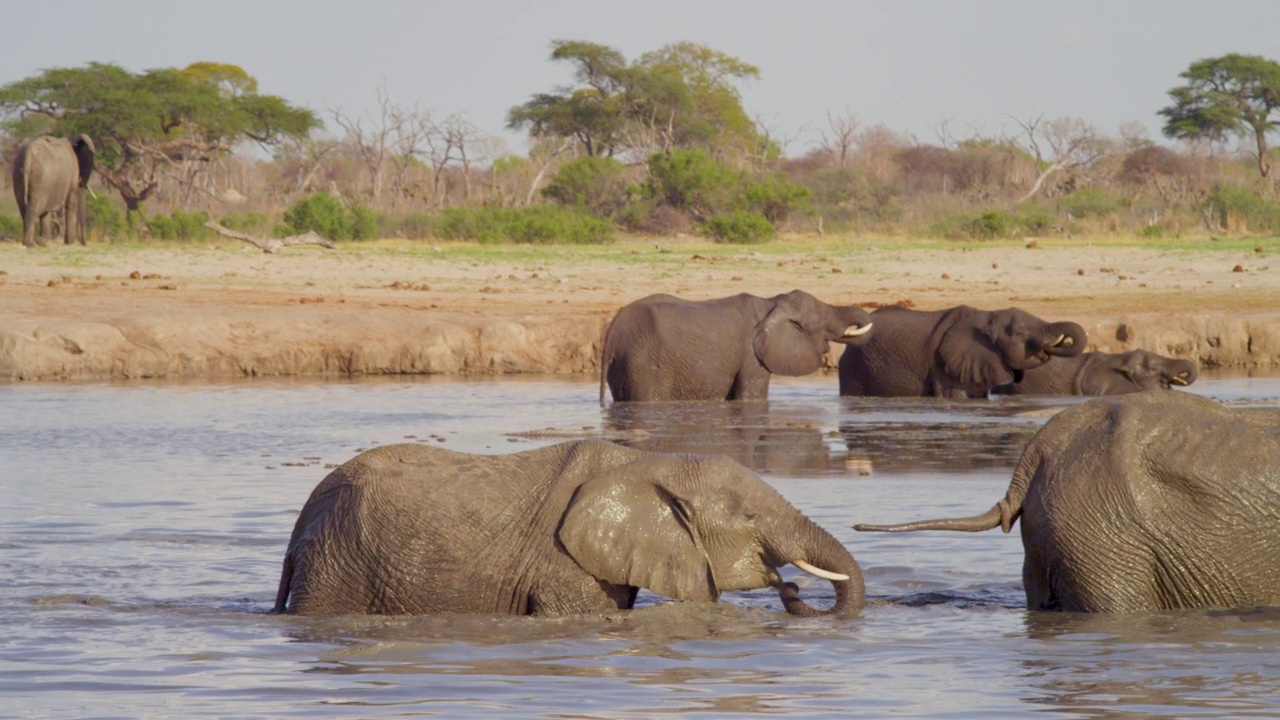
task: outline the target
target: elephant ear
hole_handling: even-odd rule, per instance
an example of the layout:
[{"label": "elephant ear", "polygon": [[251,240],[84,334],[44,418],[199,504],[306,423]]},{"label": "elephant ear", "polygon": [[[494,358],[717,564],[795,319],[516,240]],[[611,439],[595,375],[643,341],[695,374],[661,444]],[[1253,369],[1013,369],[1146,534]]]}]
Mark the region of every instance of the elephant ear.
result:
[{"label": "elephant ear", "polygon": [[591,479],[578,488],[558,530],[560,542],[576,563],[594,577],[612,584],[647,588],[666,597],[689,600],[715,601],[720,596],[709,560],[693,530],[691,509],[688,503],[653,482],[635,479],[626,474],[607,474]]},{"label": "elephant ear", "polygon": [[802,376],[818,371],[822,366],[822,360],[827,343],[818,338],[804,326],[797,304],[782,296],[775,303],[773,309],[755,326],[753,333],[753,349],[757,358],[770,373],[791,376]]},{"label": "elephant ear", "polygon": [[947,376],[965,385],[991,387],[1012,383],[1017,380],[1002,359],[994,333],[999,332],[993,328],[990,321],[975,326],[973,315],[962,319],[945,332],[938,346],[938,356]]},{"label": "elephant ear", "polygon": [[85,187],[89,181],[95,164],[95,147],[90,137],[83,133],[71,143],[77,158],[80,186]]}]

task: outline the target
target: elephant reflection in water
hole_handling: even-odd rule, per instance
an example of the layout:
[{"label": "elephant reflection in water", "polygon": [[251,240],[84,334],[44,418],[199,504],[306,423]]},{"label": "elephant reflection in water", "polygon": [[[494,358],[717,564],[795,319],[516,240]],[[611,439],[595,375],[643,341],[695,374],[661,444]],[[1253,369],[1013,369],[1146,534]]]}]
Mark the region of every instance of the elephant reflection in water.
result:
[{"label": "elephant reflection in water", "polygon": [[617,403],[604,407],[606,435],[619,443],[639,450],[668,453],[722,454],[755,471],[790,476],[817,476],[844,473],[844,457],[833,455],[823,433],[815,423],[800,418],[784,419],[770,415],[767,403],[724,402],[717,403],[690,402],[686,403]]},{"label": "elephant reflection in water", "polygon": [[985,470],[1010,471],[1015,466],[1024,446],[1039,427],[1034,425],[1017,425],[1008,423],[906,422],[843,422],[838,428],[848,452],[847,466],[850,471],[862,475],[877,473],[900,474],[919,472],[959,472]]}]

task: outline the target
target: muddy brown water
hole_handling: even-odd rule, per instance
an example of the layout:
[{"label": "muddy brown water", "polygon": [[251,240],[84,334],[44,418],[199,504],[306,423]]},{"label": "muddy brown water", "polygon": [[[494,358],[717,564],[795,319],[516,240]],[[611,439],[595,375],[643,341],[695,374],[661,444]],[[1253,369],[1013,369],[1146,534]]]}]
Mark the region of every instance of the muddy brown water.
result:
[{"label": "muddy brown water", "polygon": [[[0,632],[0,715],[18,717],[363,717],[404,716],[569,718],[730,717],[781,714],[797,717],[1256,717],[1280,714],[1280,610],[1260,609],[1111,616],[1031,613],[1022,608],[1020,541],[1016,533],[882,535],[854,533],[850,524],[971,513],[987,509],[1003,492],[1022,444],[1061,403],[1037,399],[950,402],[840,399],[829,376],[776,382],[768,405],[728,404],[597,406],[594,383],[585,378],[534,377],[521,379],[177,384],[0,385]],[[870,605],[856,619],[790,618],[770,590],[732,593],[716,605],[676,603],[642,592],[639,609],[601,617],[537,618],[448,617],[307,619],[267,615],[295,514],[329,467],[375,445],[416,440],[470,452],[509,452],[599,434],[648,450],[723,452],[756,469],[795,504],[845,542],[865,569]],[[1280,405],[1280,376],[1206,376],[1191,390],[1242,406]],[[785,569],[817,604],[830,601],[830,588]]]}]

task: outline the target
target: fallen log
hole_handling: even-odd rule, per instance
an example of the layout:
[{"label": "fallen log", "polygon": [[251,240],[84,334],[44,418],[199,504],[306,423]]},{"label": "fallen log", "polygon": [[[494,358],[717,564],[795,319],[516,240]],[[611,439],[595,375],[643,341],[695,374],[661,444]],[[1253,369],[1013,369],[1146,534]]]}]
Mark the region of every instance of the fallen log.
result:
[{"label": "fallen log", "polygon": [[205,226],[224,236],[249,243],[260,249],[265,253],[273,253],[286,246],[307,244],[318,245],[330,249],[337,248],[333,242],[321,236],[312,230],[306,233],[275,239],[261,239],[241,232],[230,230],[212,219],[205,222]]}]

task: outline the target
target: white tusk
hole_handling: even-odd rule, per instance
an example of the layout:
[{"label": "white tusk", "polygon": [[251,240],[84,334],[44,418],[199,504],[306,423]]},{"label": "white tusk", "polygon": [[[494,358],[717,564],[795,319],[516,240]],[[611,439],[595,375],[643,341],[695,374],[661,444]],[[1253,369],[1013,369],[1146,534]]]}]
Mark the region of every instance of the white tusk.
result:
[{"label": "white tusk", "polygon": [[1074,344],[1074,339],[1062,334],[1055,341],[1051,347],[1072,347]]},{"label": "white tusk", "polygon": [[829,571],[816,567],[801,559],[796,559],[791,562],[798,568],[817,577],[831,581],[846,581],[850,579],[848,575]]},{"label": "white tusk", "polygon": [[1169,382],[1182,386],[1187,386],[1188,383],[1183,375],[1178,375],[1171,378]]},{"label": "white tusk", "polygon": [[854,337],[862,335],[870,331],[874,323],[869,323],[866,325],[861,327],[854,325],[848,326],[841,337]]}]

